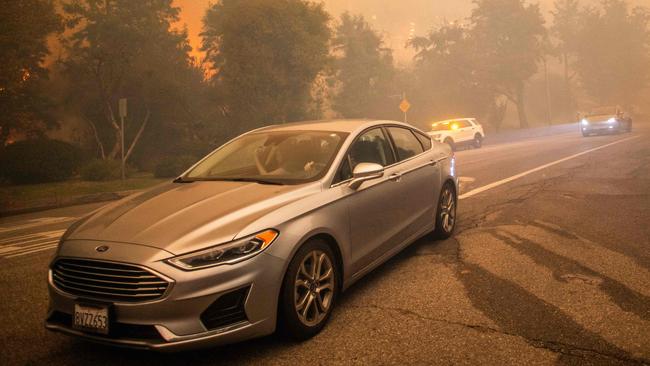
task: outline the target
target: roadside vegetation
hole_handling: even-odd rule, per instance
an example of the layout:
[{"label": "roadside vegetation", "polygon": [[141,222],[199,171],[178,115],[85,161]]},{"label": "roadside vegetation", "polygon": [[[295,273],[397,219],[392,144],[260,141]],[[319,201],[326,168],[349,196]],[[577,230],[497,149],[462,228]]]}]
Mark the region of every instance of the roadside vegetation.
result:
[{"label": "roadside vegetation", "polygon": [[[429,26],[427,31],[410,38],[406,45],[416,54],[410,66],[397,66],[380,30],[358,14],[329,14],[321,3],[302,0],[222,0],[211,5],[204,14],[202,35],[205,60],[193,59],[186,29],[178,27],[180,10],[169,0],[0,0],[0,19],[5,29],[0,39],[3,61],[0,65],[0,174],[3,193],[23,195],[9,185],[65,181],[70,187],[90,181],[110,183],[85,184],[92,189],[112,189],[119,174],[122,135],[129,173],[172,177],[190,166],[192,162],[235,135],[269,124],[321,118],[376,118],[401,120],[403,116],[396,106],[405,94],[412,104],[408,122],[423,126],[434,120],[464,116],[478,117],[490,131],[502,128],[508,115],[521,127],[573,121],[577,111],[596,105],[623,105],[626,109],[644,112],[650,66],[650,9],[630,6],[626,0],[604,0],[589,4],[576,0],[557,0],[552,14],[543,14],[534,0],[477,0],[469,17]],[[118,105],[121,98],[128,99],[128,112],[122,127]],[[54,38],[57,48],[55,57],[51,52]],[[51,141],[51,135],[67,142]]]}]

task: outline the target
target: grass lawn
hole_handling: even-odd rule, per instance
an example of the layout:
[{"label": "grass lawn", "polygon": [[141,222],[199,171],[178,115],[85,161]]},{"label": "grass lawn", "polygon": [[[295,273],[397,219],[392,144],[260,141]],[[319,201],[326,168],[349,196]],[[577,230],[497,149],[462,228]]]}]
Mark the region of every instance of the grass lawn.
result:
[{"label": "grass lawn", "polygon": [[159,179],[149,175],[142,175],[129,178],[123,182],[120,180],[101,182],[74,180],[52,183],[25,185],[6,185],[0,186],[0,210],[7,209],[33,207],[37,206],[58,205],[70,201],[72,197],[102,193],[145,189],[170,179]]}]

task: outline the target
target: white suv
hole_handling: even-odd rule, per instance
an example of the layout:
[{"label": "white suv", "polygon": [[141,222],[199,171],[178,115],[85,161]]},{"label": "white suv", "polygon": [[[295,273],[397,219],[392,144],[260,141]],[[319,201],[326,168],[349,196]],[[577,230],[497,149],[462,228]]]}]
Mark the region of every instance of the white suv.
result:
[{"label": "white suv", "polygon": [[476,120],[475,118],[462,118],[458,119],[447,120],[433,123],[431,130],[428,134],[436,141],[449,144],[454,149],[459,146],[472,146],[476,148],[480,148],[485,135],[483,128]]}]

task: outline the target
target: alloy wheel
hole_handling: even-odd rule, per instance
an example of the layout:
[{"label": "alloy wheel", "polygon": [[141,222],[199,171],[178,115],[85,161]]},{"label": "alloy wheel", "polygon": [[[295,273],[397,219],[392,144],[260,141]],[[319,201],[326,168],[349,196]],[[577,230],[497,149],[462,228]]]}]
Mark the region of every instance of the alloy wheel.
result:
[{"label": "alloy wheel", "polygon": [[320,250],[313,250],[304,257],[296,274],[294,289],[294,306],[299,320],[306,326],[317,326],[328,314],[332,305],[334,295],[335,277],[334,268],[332,261],[326,253]]},{"label": "alloy wheel", "polygon": [[440,222],[444,231],[448,233],[452,232],[454,228],[456,216],[456,202],[455,197],[452,191],[449,187],[445,187],[441,198],[440,207]]}]

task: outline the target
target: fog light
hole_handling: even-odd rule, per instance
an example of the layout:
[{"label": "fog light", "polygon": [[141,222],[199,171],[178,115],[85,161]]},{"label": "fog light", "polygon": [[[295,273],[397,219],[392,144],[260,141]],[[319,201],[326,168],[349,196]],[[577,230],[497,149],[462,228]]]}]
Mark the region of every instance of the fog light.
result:
[{"label": "fog light", "polygon": [[245,311],[244,305],[250,289],[250,286],[232,291],[222,295],[205,310],[200,316],[201,320],[207,329],[211,330],[224,327],[248,320]]}]

